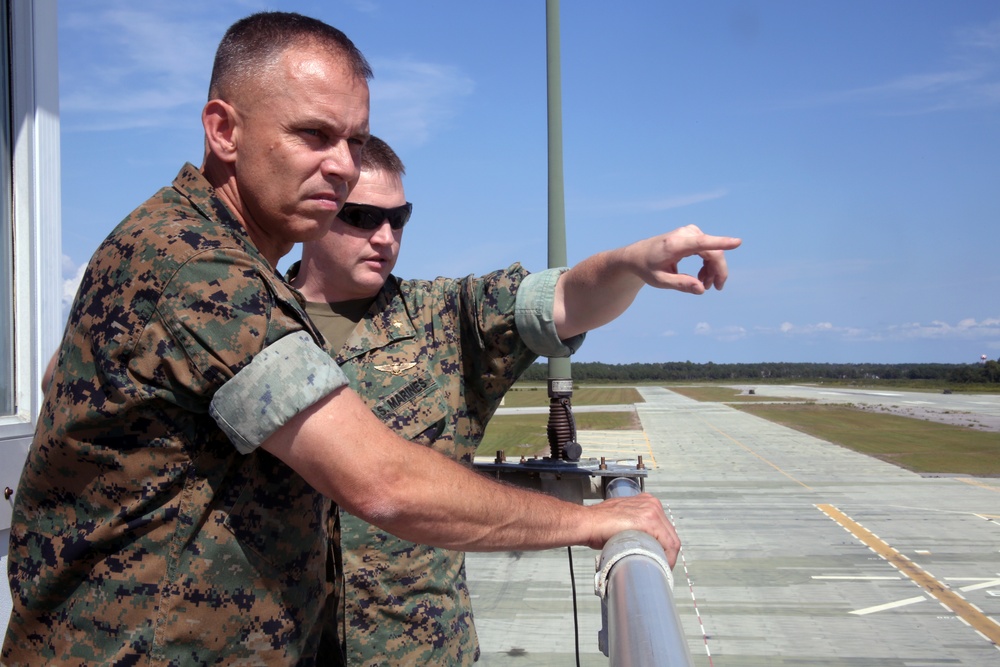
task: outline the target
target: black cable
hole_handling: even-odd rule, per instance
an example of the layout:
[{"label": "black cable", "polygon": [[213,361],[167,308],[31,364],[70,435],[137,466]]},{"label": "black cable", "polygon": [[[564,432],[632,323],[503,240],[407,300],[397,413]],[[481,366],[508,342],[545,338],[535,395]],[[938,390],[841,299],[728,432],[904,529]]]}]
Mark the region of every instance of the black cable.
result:
[{"label": "black cable", "polygon": [[572,548],[568,546],[567,549],[569,564],[572,594],[575,648],[576,662],[577,667],[580,667],[579,625],[578,622],[577,599],[575,581],[575,576],[573,564]]}]

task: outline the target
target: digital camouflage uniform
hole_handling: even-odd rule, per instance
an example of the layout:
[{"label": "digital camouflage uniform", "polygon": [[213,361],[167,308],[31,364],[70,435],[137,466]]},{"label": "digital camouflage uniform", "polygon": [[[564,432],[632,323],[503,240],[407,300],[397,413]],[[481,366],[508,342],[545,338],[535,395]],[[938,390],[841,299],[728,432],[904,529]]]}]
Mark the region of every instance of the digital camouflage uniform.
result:
[{"label": "digital camouflage uniform", "polygon": [[14,608],[0,661],[7,665],[312,665],[322,625],[322,605],[333,587],[327,572],[329,503],[282,462],[260,449],[241,454],[208,413],[213,394],[264,349],[287,335],[320,341],[293,292],[273,270],[197,169],[188,163],[173,183],[140,206],[111,233],[92,258],[72,309],[53,382],[49,389],[16,496],[8,563]]},{"label": "digital camouflage uniform", "polygon": [[[401,436],[470,465],[487,424],[515,379],[539,356],[527,345],[549,356],[567,356],[579,346],[584,336],[561,343],[550,325],[548,332],[526,325],[521,333],[515,325],[515,309],[538,311],[524,320],[551,316],[555,281],[560,269],[530,274],[517,263],[508,268],[479,278],[403,281],[391,276],[336,357],[353,387],[383,422]],[[345,592],[339,622],[349,665],[469,665],[480,657],[470,598],[465,579],[463,552],[440,549],[401,540],[341,510],[340,523]],[[516,297],[521,285],[533,298]],[[312,319],[323,331],[322,316]]]}]

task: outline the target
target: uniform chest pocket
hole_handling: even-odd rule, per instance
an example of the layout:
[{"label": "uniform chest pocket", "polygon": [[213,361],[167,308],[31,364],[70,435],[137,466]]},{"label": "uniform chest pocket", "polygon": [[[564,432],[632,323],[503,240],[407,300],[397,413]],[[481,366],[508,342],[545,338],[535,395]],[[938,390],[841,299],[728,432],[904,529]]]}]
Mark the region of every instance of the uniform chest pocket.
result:
[{"label": "uniform chest pocket", "polygon": [[386,425],[403,438],[430,446],[444,431],[448,414],[446,393],[429,372],[424,371],[416,375],[397,377],[382,390],[381,397],[373,407],[373,411]]}]

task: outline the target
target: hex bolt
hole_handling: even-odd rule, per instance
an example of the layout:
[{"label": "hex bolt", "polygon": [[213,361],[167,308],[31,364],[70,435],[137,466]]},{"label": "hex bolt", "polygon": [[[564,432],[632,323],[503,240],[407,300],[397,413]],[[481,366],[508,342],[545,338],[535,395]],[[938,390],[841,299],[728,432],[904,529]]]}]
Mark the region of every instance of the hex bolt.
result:
[{"label": "hex bolt", "polygon": [[636,469],[640,470],[645,469],[645,465],[644,465],[642,456],[640,454],[637,458],[637,464]]}]

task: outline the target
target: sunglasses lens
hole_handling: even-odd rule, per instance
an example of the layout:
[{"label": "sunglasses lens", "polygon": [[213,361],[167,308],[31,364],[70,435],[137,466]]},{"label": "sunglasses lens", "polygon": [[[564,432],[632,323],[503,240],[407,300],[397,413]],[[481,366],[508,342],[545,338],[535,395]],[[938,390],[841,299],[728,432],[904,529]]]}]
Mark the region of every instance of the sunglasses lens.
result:
[{"label": "sunglasses lens", "polygon": [[408,203],[401,206],[389,209],[363,204],[345,203],[338,216],[341,220],[350,225],[363,230],[372,230],[378,228],[385,220],[389,221],[391,229],[398,230],[402,228],[409,219],[412,209],[412,204]]},{"label": "sunglasses lens", "polygon": [[406,204],[386,211],[390,223],[390,227],[394,230],[402,229],[409,219],[412,211],[412,204],[408,202]]},{"label": "sunglasses lens", "polygon": [[354,227],[366,230],[371,230],[378,226],[381,222],[378,211],[371,210],[371,207],[349,204],[345,204],[342,210],[338,215],[341,220]]}]

